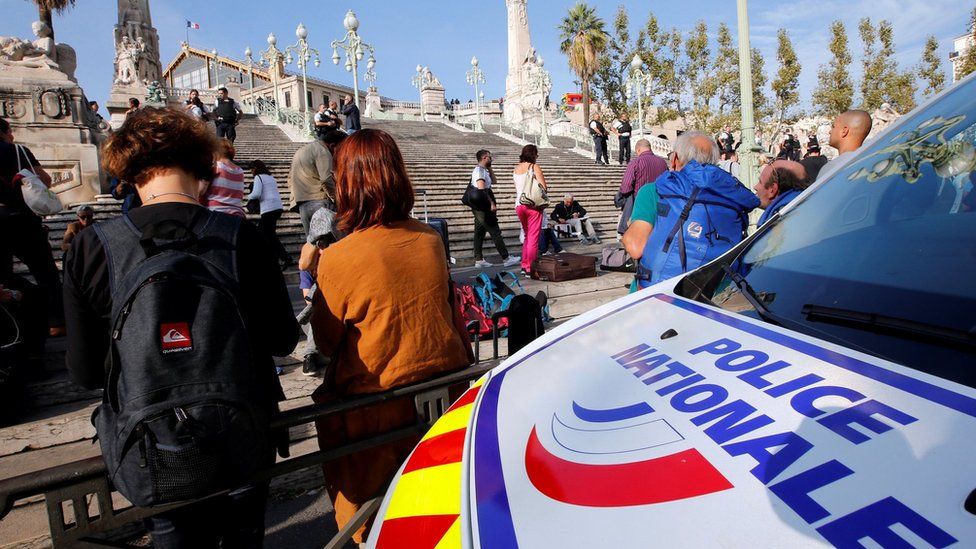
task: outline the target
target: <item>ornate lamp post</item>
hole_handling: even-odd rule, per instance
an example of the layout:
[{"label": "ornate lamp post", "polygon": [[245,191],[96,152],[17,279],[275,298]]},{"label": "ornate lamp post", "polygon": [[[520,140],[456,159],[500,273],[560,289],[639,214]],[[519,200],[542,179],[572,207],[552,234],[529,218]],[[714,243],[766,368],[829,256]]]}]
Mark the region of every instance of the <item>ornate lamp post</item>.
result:
[{"label": "ornate lamp post", "polygon": [[376,74],[375,69],[372,68],[367,70],[364,74],[363,79],[368,83],[370,88],[375,86],[375,83],[377,79],[377,75]]},{"label": "ornate lamp post", "polygon": [[376,63],[373,46],[363,41],[358,33],[359,21],[354,12],[350,9],[344,19],[343,23],[347,32],[343,40],[334,40],[332,44],[333,54],[332,59],[334,64],[338,66],[340,59],[339,51],[340,46],[346,55],[345,69],[353,73],[354,81],[354,101],[358,107],[359,101],[358,74],[358,64],[368,50],[369,56],[367,63],[367,71],[372,70]]},{"label": "ornate lamp post", "polygon": [[292,54],[294,53],[297,57],[297,63],[302,72],[303,110],[307,126],[309,121],[309,105],[307,83],[307,66],[309,61],[311,61],[314,53],[314,64],[317,68],[320,64],[320,59],[318,50],[309,46],[307,40],[308,32],[305,26],[300,22],[295,31],[298,42],[285,48],[286,54],[285,63],[290,64],[293,60]]},{"label": "ornate lamp post", "polygon": [[466,80],[469,85],[473,85],[475,90],[476,122],[475,131],[482,132],[484,131],[482,123],[481,110],[481,100],[479,96],[479,84],[485,84],[486,80],[484,72],[479,66],[479,62],[477,57],[472,57],[471,62],[472,69],[466,72]]},{"label": "ornate lamp post", "polygon": [[737,0],[738,14],[739,62],[741,107],[741,142],[746,154],[741,155],[741,181],[751,189],[757,178],[756,161],[756,153],[760,151],[755,142],[755,129],[751,59],[751,51],[747,0]]},{"label": "ornate lamp post", "polygon": [[547,100],[551,92],[552,86],[551,76],[549,72],[544,69],[544,61],[541,56],[537,56],[537,68],[530,74],[529,81],[529,85],[531,90],[542,94],[540,107],[541,113],[541,130],[539,146],[545,148],[551,147],[549,135],[547,116]]},{"label": "ornate lamp post", "polygon": [[249,76],[249,98],[251,114],[256,114],[256,108],[254,90],[253,60],[252,51],[249,46],[247,46],[244,53]]},{"label": "ornate lamp post", "polygon": [[273,87],[275,110],[279,109],[280,102],[279,98],[278,81],[280,66],[283,56],[282,51],[276,47],[277,39],[273,33],[269,33],[267,40],[269,46],[268,49],[261,52],[262,65],[266,65],[271,73]]},{"label": "ornate lamp post", "polygon": [[638,127],[642,136],[644,133],[644,125],[643,102],[645,96],[650,96],[652,83],[651,74],[647,71],[645,65],[639,56],[636,53],[630,64],[630,73],[627,79],[626,86],[626,91],[628,99],[637,101],[639,123]]},{"label": "ornate lamp post", "polygon": [[423,89],[428,85],[432,83],[431,73],[427,67],[424,67],[418,64],[416,67],[416,73],[411,80],[413,87],[417,88],[420,95],[420,102],[421,116],[424,121],[427,120],[423,98]]}]

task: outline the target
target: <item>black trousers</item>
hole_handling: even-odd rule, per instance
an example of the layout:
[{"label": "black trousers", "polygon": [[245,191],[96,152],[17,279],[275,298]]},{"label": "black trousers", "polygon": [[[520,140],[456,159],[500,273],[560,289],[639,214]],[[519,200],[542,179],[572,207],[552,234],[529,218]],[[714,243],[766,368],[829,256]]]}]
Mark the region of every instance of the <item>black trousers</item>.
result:
[{"label": "black trousers", "polygon": [[509,254],[500,230],[496,213],[491,211],[485,212],[473,210],[475,224],[474,229],[473,243],[474,259],[477,261],[483,259],[483,243],[486,232],[490,234],[494,242],[495,246],[503,260],[508,258]]},{"label": "black trousers", "polygon": [[226,138],[233,142],[236,140],[236,127],[234,122],[216,121],[216,134],[218,138]]},{"label": "black trousers", "polygon": [[593,136],[596,154],[596,162],[602,162],[609,165],[607,137],[605,136]]},{"label": "black trousers", "polygon": [[278,237],[276,231],[277,223],[284,211],[279,209],[261,214],[258,225],[267,242],[271,245],[273,251],[280,261],[289,261],[290,257]]},{"label": "black trousers", "polygon": [[13,266],[13,257],[17,257],[28,269],[44,297],[43,304],[50,326],[64,326],[64,318],[62,286],[59,272],[54,260],[51,247],[39,216],[27,213],[18,213],[9,215],[0,210],[0,280],[5,280],[11,277]]},{"label": "black trousers", "polygon": [[626,137],[619,137],[619,149],[618,162],[623,164],[624,163],[629,163],[631,159],[631,153],[630,136]]}]

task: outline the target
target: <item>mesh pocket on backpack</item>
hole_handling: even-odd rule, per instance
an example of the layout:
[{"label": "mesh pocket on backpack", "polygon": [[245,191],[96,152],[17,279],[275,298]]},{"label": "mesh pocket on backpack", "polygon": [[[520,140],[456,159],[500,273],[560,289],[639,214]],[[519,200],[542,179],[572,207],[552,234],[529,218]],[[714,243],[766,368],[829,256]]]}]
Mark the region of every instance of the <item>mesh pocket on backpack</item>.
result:
[{"label": "mesh pocket on backpack", "polygon": [[152,444],[148,450],[148,464],[151,474],[153,490],[160,501],[176,501],[196,498],[213,492],[212,487],[218,485],[221,477],[220,465],[224,459],[218,454],[205,452],[196,444],[174,447],[164,445]]}]

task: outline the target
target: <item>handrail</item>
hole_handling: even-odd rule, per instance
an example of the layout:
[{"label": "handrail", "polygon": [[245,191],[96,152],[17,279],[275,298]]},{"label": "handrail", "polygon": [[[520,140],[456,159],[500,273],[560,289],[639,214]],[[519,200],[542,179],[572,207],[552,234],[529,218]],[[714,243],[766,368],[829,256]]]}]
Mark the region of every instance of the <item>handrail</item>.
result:
[{"label": "handrail", "polygon": [[[16,501],[40,495],[45,497],[52,537],[55,547],[61,542],[80,542],[87,536],[115,529],[146,517],[194,503],[198,500],[150,508],[131,507],[114,510],[105,463],[100,455],[5,479],[0,481],[0,520],[8,515]],[[475,381],[499,363],[492,359],[437,378],[383,392],[321,404],[311,404],[276,414],[271,423],[271,430],[291,428],[351,410],[400,398],[414,397],[419,423],[343,446],[314,452],[280,461],[271,467],[257,473],[249,482],[260,482],[363,450],[424,433],[446,411],[450,403],[447,394],[448,388],[461,383]],[[99,512],[97,517],[88,517],[85,496],[90,494],[98,496]],[[73,501],[75,524],[64,524],[62,501]],[[55,530],[59,524],[63,530]]]},{"label": "handrail", "polygon": [[305,113],[286,108],[280,107],[274,102],[262,97],[257,97],[254,104],[258,115],[272,118],[277,124],[290,126],[299,132],[303,137],[314,138],[314,132],[312,128],[311,118]]}]

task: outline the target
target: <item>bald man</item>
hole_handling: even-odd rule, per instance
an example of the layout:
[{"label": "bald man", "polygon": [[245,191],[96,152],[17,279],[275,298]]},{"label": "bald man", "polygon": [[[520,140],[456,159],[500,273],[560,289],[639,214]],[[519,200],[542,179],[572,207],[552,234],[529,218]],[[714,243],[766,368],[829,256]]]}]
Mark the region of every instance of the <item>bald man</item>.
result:
[{"label": "bald man", "polygon": [[872,121],[870,116],[867,112],[860,110],[849,110],[835,118],[830,134],[829,144],[838,150],[840,155],[853,152],[860,148],[870,132],[872,127]]},{"label": "bald man", "polygon": [[832,126],[829,139],[829,145],[837,149],[839,153],[837,157],[824,165],[817,176],[817,181],[827,178],[843,163],[843,157],[859,149],[871,131],[872,123],[870,115],[862,110],[849,110],[836,117]]}]

